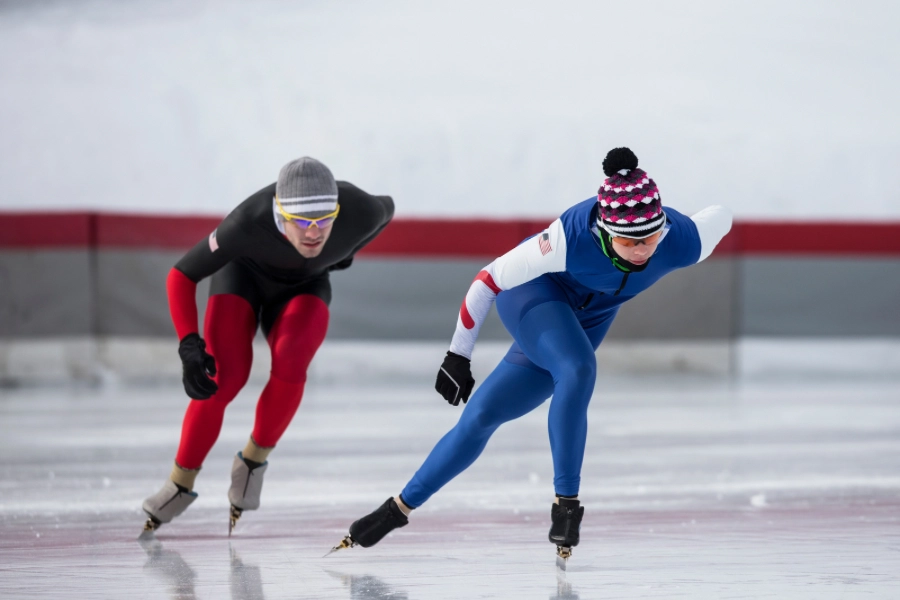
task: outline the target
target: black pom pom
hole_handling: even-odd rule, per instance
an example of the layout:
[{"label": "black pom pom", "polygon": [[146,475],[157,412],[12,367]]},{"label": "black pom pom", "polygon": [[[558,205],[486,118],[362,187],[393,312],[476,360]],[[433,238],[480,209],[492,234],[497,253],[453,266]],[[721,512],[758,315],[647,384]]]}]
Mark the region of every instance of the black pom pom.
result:
[{"label": "black pom pom", "polygon": [[620,170],[625,169],[633,170],[637,168],[638,164],[638,158],[629,148],[625,147],[611,149],[607,155],[602,164],[603,171],[608,178]]}]

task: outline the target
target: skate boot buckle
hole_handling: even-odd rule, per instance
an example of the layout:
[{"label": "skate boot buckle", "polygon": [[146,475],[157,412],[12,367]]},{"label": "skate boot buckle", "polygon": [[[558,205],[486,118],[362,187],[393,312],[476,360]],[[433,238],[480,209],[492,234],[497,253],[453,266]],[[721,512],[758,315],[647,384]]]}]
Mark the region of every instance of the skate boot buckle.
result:
[{"label": "skate boot buckle", "polygon": [[146,521],[143,528],[143,532],[153,532],[161,526],[161,522],[153,517],[151,515]]},{"label": "skate boot buckle", "polygon": [[333,553],[339,550],[345,549],[352,548],[358,545],[356,541],[355,542],[349,534],[343,538],[339,544],[334,547],[327,553],[323,557],[323,558],[328,556]]},{"label": "skate boot buckle", "polygon": [[557,546],[557,556],[556,563],[558,568],[563,571],[566,571],[568,559],[572,556],[572,548],[567,546]]},{"label": "skate boot buckle", "polygon": [[229,525],[229,530],[228,535],[231,536],[237,522],[242,515],[243,509],[237,507],[231,504],[230,510]]}]

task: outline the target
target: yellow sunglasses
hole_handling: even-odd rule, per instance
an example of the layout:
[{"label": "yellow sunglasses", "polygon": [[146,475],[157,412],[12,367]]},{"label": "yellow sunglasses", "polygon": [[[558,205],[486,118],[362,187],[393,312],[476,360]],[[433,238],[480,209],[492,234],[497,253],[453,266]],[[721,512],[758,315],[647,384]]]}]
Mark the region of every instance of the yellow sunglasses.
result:
[{"label": "yellow sunglasses", "polygon": [[340,209],[340,205],[338,205],[335,211],[321,217],[315,218],[311,218],[296,216],[289,213],[284,210],[279,200],[276,195],[275,199],[278,210],[280,214],[284,219],[296,224],[302,229],[306,229],[312,226],[319,228],[325,227],[331,224],[338,216]]}]

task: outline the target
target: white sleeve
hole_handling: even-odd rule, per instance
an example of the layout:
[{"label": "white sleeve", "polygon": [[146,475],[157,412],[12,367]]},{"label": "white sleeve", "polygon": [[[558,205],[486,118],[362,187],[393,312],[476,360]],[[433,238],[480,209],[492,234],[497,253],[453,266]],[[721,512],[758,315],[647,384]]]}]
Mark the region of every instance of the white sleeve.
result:
[{"label": "white sleeve", "polygon": [[701,244],[701,249],[698,263],[709,257],[722,238],[730,231],[733,218],[731,210],[721,205],[712,205],[691,216],[697,228]]},{"label": "white sleeve", "polygon": [[486,266],[478,275],[470,287],[460,309],[455,332],[450,345],[450,351],[467,358],[471,357],[477,335],[498,293],[525,283],[545,273],[566,271],[566,238],[562,223],[558,218],[546,229],[535,237],[529,239]]}]

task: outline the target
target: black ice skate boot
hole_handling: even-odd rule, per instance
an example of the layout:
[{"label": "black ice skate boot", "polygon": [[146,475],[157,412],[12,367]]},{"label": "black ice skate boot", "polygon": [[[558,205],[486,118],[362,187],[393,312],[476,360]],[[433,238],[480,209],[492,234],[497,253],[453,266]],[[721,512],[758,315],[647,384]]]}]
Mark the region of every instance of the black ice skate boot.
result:
[{"label": "black ice skate boot", "polygon": [[559,498],[558,503],[554,503],[551,508],[551,517],[552,523],[549,533],[549,541],[558,547],[557,554],[561,559],[566,560],[571,556],[571,548],[578,545],[580,534],[580,526],[585,508],[580,506],[580,501],[576,499]]},{"label": "black ice skate boot", "polygon": [[328,554],[344,548],[349,548],[357,545],[367,548],[373,546],[394,529],[406,526],[408,522],[408,518],[400,508],[393,497],[388,499],[376,510],[352,523],[349,529],[349,534],[335,547]]},{"label": "black ice skate boot", "polygon": [[350,527],[349,531],[351,539],[357,544],[365,548],[373,546],[389,533],[396,528],[403,527],[408,524],[408,518],[399,507],[393,497],[389,498],[376,510],[354,522]]}]

